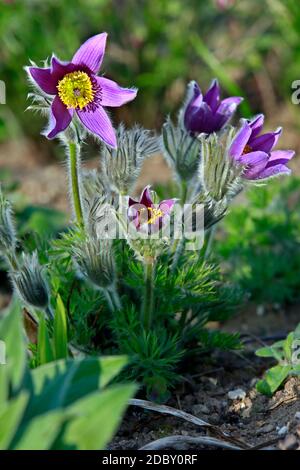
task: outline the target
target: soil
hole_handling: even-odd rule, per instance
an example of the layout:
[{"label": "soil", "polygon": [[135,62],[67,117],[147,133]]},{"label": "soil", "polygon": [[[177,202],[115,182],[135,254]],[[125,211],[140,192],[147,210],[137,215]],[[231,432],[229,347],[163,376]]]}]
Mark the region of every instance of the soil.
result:
[{"label": "soil", "polygon": [[[244,336],[246,346],[242,352],[230,353],[215,353],[208,358],[199,357],[192,370],[180,387],[175,388],[167,405],[182,410],[202,419],[229,436],[245,443],[245,445],[281,449],[300,449],[300,378],[290,378],[282,389],[270,399],[259,394],[255,388],[256,381],[260,378],[271,363],[256,357],[254,351],[270,336],[282,336],[293,329],[299,321],[299,306],[295,305],[286,309],[279,306],[257,306],[249,304],[238,316],[225,325],[227,331],[240,331]],[[32,203],[55,207],[65,211],[69,210],[66,191],[66,177],[63,165],[43,156],[38,156],[37,147],[24,139],[22,142],[5,144],[0,147],[0,166],[11,169],[14,179],[20,182],[20,189],[25,198]],[[172,435],[197,437],[210,435],[212,429],[198,426],[182,419],[155,411],[150,411],[134,406],[130,406],[118,433],[110,445],[109,449],[138,449],[158,439]],[[159,155],[149,162],[144,170],[139,183],[139,189],[150,183],[167,181],[170,177],[170,171]],[[5,288],[0,294],[0,308],[4,307],[10,300]],[[194,446],[178,440],[175,448],[180,449],[188,449]],[[96,167],[98,163],[97,159],[84,163],[88,167]],[[239,398],[231,399],[227,393],[235,391]],[[197,443],[196,449],[215,447]]]}]

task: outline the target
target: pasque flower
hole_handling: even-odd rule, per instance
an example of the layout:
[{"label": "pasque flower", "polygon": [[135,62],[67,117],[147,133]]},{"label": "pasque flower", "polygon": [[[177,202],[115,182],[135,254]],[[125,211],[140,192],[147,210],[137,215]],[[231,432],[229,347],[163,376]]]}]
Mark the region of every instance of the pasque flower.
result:
[{"label": "pasque flower", "polygon": [[128,217],[138,231],[146,231],[152,233],[160,229],[166,222],[168,220],[176,200],[174,199],[163,200],[159,204],[155,204],[152,198],[150,190],[150,186],[146,186],[143,191],[139,201],[129,198]]},{"label": "pasque flower", "polygon": [[290,174],[291,170],[286,165],[293,157],[295,152],[291,150],[273,150],[277,143],[282,131],[280,127],[274,132],[261,134],[264,122],[264,117],[262,114],[249,121],[245,121],[240,130],[235,137],[230,147],[229,152],[230,156],[236,160],[240,164],[245,166],[243,177],[249,180],[255,180],[264,179],[281,174]]},{"label": "pasque flower", "polygon": [[103,33],[94,36],[87,40],[77,51],[70,62],[62,62],[53,55],[51,61],[51,68],[28,67],[29,74],[43,92],[54,97],[51,107],[49,128],[45,133],[50,140],[68,127],[75,113],[83,124],[89,131],[98,136],[107,144],[113,147],[117,146],[115,133],[109,118],[103,107],[118,107],[132,100],[136,97],[137,90],[123,88],[113,81],[103,77],[97,76],[104,56],[107,34]]},{"label": "pasque flower", "polygon": [[239,97],[230,97],[223,100],[220,99],[220,87],[218,81],[214,78],[208,91],[203,95],[199,86],[195,81],[192,81],[189,86],[189,91],[188,98],[183,118],[185,127],[187,130],[193,133],[205,133],[209,134],[220,130],[230,119],[234,113],[237,107],[241,102],[243,98]]}]

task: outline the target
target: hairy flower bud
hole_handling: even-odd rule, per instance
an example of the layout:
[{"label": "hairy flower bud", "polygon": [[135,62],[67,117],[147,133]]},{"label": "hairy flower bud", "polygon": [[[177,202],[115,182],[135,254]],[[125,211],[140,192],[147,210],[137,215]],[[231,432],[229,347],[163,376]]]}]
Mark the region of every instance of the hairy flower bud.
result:
[{"label": "hairy flower bud", "polygon": [[179,126],[176,127],[169,118],[168,118],[162,129],[161,147],[164,157],[174,171],[177,177],[181,180],[187,181],[193,178],[197,170],[199,163],[199,158],[201,143],[198,139],[194,137],[187,131],[183,127]]},{"label": "hairy flower bud", "polygon": [[32,254],[23,254],[22,261],[22,265],[19,270],[11,273],[12,281],[16,291],[24,302],[34,307],[42,309],[47,309],[49,304],[49,290],[47,282],[43,274],[43,268],[39,263],[37,252],[33,252]]},{"label": "hairy flower bud", "polygon": [[97,287],[101,289],[105,289],[108,288],[115,283],[115,266],[112,248],[112,244],[111,240],[99,240],[88,235],[84,240],[78,241],[72,249],[73,257],[74,260],[84,278],[88,280]]},{"label": "hairy flower bud", "polygon": [[11,206],[9,202],[5,199],[0,187],[0,251],[15,250],[16,242],[16,237],[13,219]]},{"label": "hairy flower bud", "polygon": [[219,135],[214,133],[206,138],[201,138],[201,159],[199,167],[199,175],[202,191],[215,201],[220,201],[226,198],[230,201],[243,187],[243,182],[241,178],[244,167],[232,159],[229,152],[234,133],[233,127]]},{"label": "hairy flower bud", "polygon": [[141,171],[142,165],[146,158],[158,152],[159,148],[157,137],[150,131],[142,128],[137,125],[127,131],[122,123],[118,128],[117,133],[117,138],[118,148],[114,149],[108,146],[104,146],[102,164],[102,173],[108,187],[113,191],[124,195],[130,193],[134,186]]}]

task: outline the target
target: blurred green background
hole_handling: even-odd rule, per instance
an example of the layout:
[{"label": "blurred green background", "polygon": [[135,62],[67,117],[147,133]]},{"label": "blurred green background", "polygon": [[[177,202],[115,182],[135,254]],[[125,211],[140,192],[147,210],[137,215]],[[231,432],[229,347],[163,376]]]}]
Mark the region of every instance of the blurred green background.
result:
[{"label": "blurred green background", "polygon": [[[297,0],[86,0],[0,0],[0,30],[1,38],[0,61],[0,79],[5,81],[7,88],[7,105],[0,105],[0,142],[25,136],[45,145],[44,138],[40,137],[41,118],[25,112],[28,86],[23,68],[31,59],[39,64],[54,52],[62,59],[69,59],[80,44],[91,35],[104,31],[109,33],[107,54],[101,71],[124,86],[137,86],[139,90],[138,99],[113,113],[115,123],[122,119],[129,124],[137,121],[148,127],[159,128],[166,113],[173,112],[179,107],[189,80],[196,79],[204,89],[213,77],[218,77],[224,89],[224,95],[233,94],[242,95],[246,98],[240,111],[247,118],[251,113],[264,112],[269,120],[270,126],[285,125],[285,139],[293,149],[298,146],[300,108],[291,103],[291,83],[300,77],[300,10]],[[4,157],[0,152],[1,164]]]}]

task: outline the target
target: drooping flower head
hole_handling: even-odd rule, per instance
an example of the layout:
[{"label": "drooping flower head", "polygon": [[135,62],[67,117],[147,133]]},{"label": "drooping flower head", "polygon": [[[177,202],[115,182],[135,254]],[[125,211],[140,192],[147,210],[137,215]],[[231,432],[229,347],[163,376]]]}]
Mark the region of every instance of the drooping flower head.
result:
[{"label": "drooping flower head", "polygon": [[282,131],[280,127],[274,132],[261,134],[264,122],[264,117],[262,114],[249,121],[245,121],[240,130],[235,137],[231,145],[229,152],[230,156],[236,160],[240,164],[245,165],[245,169],[243,173],[244,178],[250,180],[257,180],[264,179],[281,174],[290,174],[291,170],[286,165],[293,157],[295,152],[291,150],[273,150],[277,143]]},{"label": "drooping flower head", "polygon": [[203,95],[198,84],[194,81],[189,84],[189,91],[186,108],[185,109],[183,119],[185,128],[192,133],[203,133],[210,134],[219,131],[232,117],[237,107],[241,102],[244,99],[240,97],[231,97],[221,100],[220,95],[220,87],[218,81],[214,78],[208,91]]},{"label": "drooping flower head", "polygon": [[103,33],[94,36],[87,40],[77,51],[70,62],[62,62],[53,55],[51,61],[51,67],[47,68],[29,67],[27,70],[30,76],[43,92],[54,97],[51,107],[49,128],[46,132],[46,136],[51,139],[68,127],[75,113],[76,113],[82,124],[92,133],[98,136],[107,144],[114,148],[117,146],[115,133],[109,118],[103,107],[118,107],[136,98],[137,90],[123,88],[113,81],[103,77],[97,76],[104,56],[107,34]]},{"label": "drooping flower head", "polygon": [[174,199],[163,200],[159,204],[155,204],[151,197],[150,186],[146,186],[143,191],[139,201],[129,198],[128,209],[128,218],[134,225],[137,231],[141,231],[149,233],[157,232],[168,220],[176,200]]}]

